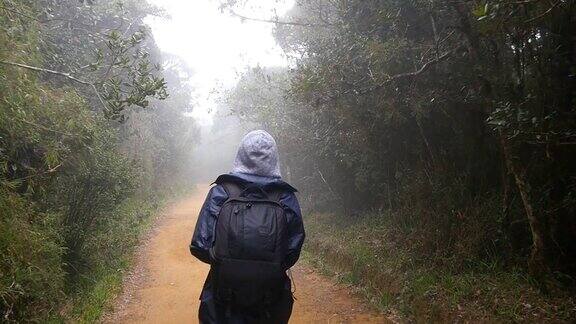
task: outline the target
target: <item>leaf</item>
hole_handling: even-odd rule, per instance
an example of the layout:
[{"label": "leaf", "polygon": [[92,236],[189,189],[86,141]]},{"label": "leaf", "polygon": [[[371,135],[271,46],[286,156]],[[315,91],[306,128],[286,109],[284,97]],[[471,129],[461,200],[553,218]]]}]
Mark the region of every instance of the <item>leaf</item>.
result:
[{"label": "leaf", "polygon": [[482,19],[487,15],[488,11],[488,3],[482,4],[483,3],[479,3],[472,11],[472,14],[479,19]]}]

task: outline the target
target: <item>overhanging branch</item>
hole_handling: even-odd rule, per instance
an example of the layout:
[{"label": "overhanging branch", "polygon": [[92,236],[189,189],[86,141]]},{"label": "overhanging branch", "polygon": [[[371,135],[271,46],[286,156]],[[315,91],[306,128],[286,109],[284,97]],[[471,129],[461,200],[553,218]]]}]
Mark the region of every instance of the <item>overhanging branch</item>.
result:
[{"label": "overhanging branch", "polygon": [[462,47],[459,46],[449,51],[444,53],[436,58],[425,63],[421,68],[416,71],[399,74],[392,76],[384,83],[386,83],[398,80],[404,78],[408,78],[417,76],[423,73],[428,70],[433,66],[447,59]]},{"label": "overhanging branch", "polygon": [[[386,86],[392,82],[397,81],[403,79],[412,78],[416,77],[425,72],[431,68],[435,65],[441,63],[447,59],[463,47],[462,45],[444,53],[436,58],[431,60],[427,62],[419,69],[413,72],[402,73],[390,76],[385,80],[380,83],[373,86],[362,89],[354,88],[344,91],[343,94],[348,94],[353,93],[358,96],[358,95],[362,95],[376,91]],[[326,99],[318,101],[324,103],[335,100],[339,95],[334,96],[330,96]]]},{"label": "overhanging branch", "polygon": [[81,84],[89,86],[93,89],[104,109],[104,110],[108,109],[98,90],[95,84],[91,82],[77,78],[68,73],[37,67],[8,61],[0,60],[0,64],[10,65],[38,72],[51,74],[60,76],[66,78],[75,82]]},{"label": "overhanging branch", "polygon": [[329,27],[333,26],[329,24],[319,24],[306,22],[286,21],[282,21],[276,18],[277,19],[263,19],[259,18],[249,17],[239,14],[232,10],[230,10],[230,14],[243,20],[256,21],[254,22],[271,23],[281,25],[288,25],[306,27]]}]

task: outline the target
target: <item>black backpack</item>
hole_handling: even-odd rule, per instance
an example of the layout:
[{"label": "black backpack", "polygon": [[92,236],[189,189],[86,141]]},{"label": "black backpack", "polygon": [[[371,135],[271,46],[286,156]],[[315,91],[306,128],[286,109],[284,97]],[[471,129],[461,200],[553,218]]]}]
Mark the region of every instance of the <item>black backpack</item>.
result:
[{"label": "black backpack", "polygon": [[287,221],[284,207],[280,201],[281,190],[270,188],[265,189],[257,185],[228,182],[222,184],[229,197],[222,205],[216,225],[214,246],[210,251],[211,257],[214,261],[212,267],[216,301],[233,307],[248,309],[266,309],[267,306],[272,305],[281,297],[285,282],[286,274],[283,264],[287,251]]}]

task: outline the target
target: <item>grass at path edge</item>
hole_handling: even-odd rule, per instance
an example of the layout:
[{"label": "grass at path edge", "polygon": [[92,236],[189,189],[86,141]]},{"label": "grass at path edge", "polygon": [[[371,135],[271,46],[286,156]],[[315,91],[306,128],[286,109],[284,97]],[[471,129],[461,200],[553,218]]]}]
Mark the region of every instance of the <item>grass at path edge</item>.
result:
[{"label": "grass at path edge", "polygon": [[156,199],[136,198],[129,199],[118,208],[117,212],[123,216],[119,218],[121,222],[112,233],[104,233],[108,236],[113,235],[121,236],[120,240],[115,240],[123,245],[121,249],[120,257],[104,262],[82,277],[78,282],[74,296],[58,316],[48,319],[48,323],[94,323],[100,320],[104,313],[112,309],[113,302],[122,290],[123,278],[131,270],[134,263],[134,254],[138,245],[155,223],[156,219],[161,216],[165,208],[192,191],[190,190],[182,190],[168,196]]},{"label": "grass at path edge", "polygon": [[530,322],[569,323],[576,315],[576,305],[573,297],[568,292],[546,295],[537,290],[522,269],[506,267],[495,262],[478,262],[466,269],[457,271],[439,266],[433,266],[434,260],[420,258],[405,246],[411,243],[397,239],[393,224],[387,224],[380,218],[367,216],[351,220],[342,216],[323,214],[311,214],[306,219],[307,239],[302,256],[302,261],[337,281],[351,286],[357,294],[381,312],[411,322],[452,322],[456,321],[487,322]]}]

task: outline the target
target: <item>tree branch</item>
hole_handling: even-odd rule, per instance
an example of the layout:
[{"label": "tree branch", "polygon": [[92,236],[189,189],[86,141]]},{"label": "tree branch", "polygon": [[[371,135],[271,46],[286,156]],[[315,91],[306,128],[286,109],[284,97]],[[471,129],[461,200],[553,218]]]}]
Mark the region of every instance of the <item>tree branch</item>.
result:
[{"label": "tree branch", "polygon": [[37,173],[20,178],[12,180],[13,181],[21,181],[44,175],[53,173],[57,171],[62,165],[62,163],[61,163],[56,166],[47,170]]},{"label": "tree branch", "polygon": [[462,48],[462,45],[444,53],[436,58],[427,62],[419,69],[417,71],[398,74],[390,77],[383,82],[367,89],[353,90],[356,95],[360,95],[372,92],[382,88],[392,82],[402,79],[415,77],[425,72],[435,65],[447,59],[461,48]]},{"label": "tree branch", "polygon": [[534,21],[538,20],[546,16],[547,15],[561,3],[563,1],[557,1],[549,7],[546,11],[539,15],[530,19],[526,20],[525,23],[530,23]]},{"label": "tree branch", "polygon": [[38,72],[46,73],[61,76],[78,83],[92,87],[105,111],[107,107],[98,90],[95,84],[91,82],[77,78],[73,76],[68,73],[47,69],[36,67],[18,63],[0,60],[0,64],[10,65]]},{"label": "tree branch", "polygon": [[59,75],[79,83],[86,85],[92,85],[92,83],[84,80],[79,79],[73,76],[68,73],[41,68],[27,65],[18,63],[0,60],[0,63],[19,67],[39,72],[42,72],[52,74]]},{"label": "tree branch", "polygon": [[[457,47],[424,64],[421,68],[416,71],[412,72],[403,73],[388,77],[389,78],[380,83],[373,86],[362,89],[356,89],[354,88],[344,91],[343,94],[348,94],[352,92],[356,95],[363,95],[380,89],[384,87],[390,83],[402,79],[415,77],[425,72],[435,65],[447,59],[456,52],[464,46],[462,45]],[[319,100],[318,103],[324,103],[335,100],[340,94],[335,95],[329,95],[327,99]]]},{"label": "tree branch", "polygon": [[64,132],[57,130],[38,124],[22,119],[18,118],[18,120],[22,122],[31,126],[45,130],[51,132],[67,136],[74,137],[79,137],[79,135],[66,132]]},{"label": "tree branch", "polygon": [[75,21],[62,18],[45,19],[41,19],[33,16],[30,14],[24,13],[15,9],[9,8],[5,6],[0,5],[0,9],[13,13],[20,16],[34,20],[40,23],[47,23],[55,21],[65,21],[70,22],[76,24],[79,22]]},{"label": "tree branch", "polygon": [[43,22],[43,21],[33,16],[26,14],[14,9],[3,6],[0,5],[0,9],[19,15],[23,17],[31,19],[39,22]]},{"label": "tree branch", "polygon": [[325,27],[325,28],[333,26],[334,25],[328,24],[319,24],[304,22],[285,21],[281,21],[276,18],[277,19],[265,19],[249,17],[239,14],[232,10],[230,10],[230,14],[243,20],[256,21],[254,22],[270,23],[282,25],[288,25],[306,27]]},{"label": "tree branch", "polygon": [[433,66],[447,59],[448,58],[461,48],[461,46],[459,46],[441,55],[434,59],[429,61],[422,66],[419,70],[413,72],[409,72],[395,75],[390,77],[385,83],[393,81],[404,78],[413,77],[417,76],[431,68]]}]

